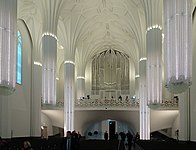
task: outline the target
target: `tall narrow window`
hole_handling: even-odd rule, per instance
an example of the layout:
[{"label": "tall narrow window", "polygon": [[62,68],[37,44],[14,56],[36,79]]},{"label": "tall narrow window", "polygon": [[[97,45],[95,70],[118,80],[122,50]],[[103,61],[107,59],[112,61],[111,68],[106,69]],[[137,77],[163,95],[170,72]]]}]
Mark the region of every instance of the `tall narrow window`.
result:
[{"label": "tall narrow window", "polygon": [[18,41],[17,56],[17,68],[16,83],[18,84],[22,84],[22,38],[20,33],[18,30]]}]

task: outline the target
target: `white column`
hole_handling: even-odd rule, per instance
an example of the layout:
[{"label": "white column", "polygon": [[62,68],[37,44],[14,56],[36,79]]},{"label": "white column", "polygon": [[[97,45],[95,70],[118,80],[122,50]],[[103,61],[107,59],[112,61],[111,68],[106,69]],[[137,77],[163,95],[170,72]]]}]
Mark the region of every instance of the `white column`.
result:
[{"label": "white column", "polygon": [[[195,118],[196,110],[196,99],[195,101],[196,95],[196,67],[191,68],[193,69],[193,73],[192,80],[193,83],[190,88],[190,116],[191,120],[190,125],[190,130],[191,136],[190,134],[191,139],[189,140],[194,141],[196,141],[196,116]],[[196,14],[193,19],[193,33],[196,33]],[[193,42],[193,55],[192,53],[193,58],[196,56],[196,50],[195,52],[196,46],[196,42]],[[193,59],[193,65],[194,64],[196,64],[196,59]],[[193,41],[196,41],[196,36],[193,36]]]},{"label": "white column", "polygon": [[173,93],[178,94],[183,92],[188,89],[192,82],[192,0],[165,0],[163,1],[164,5],[164,20],[165,24],[164,29],[164,45],[165,43],[164,48],[165,48],[164,53],[165,76],[166,88]]},{"label": "white column", "polygon": [[85,79],[86,81],[85,72],[87,60],[83,53],[82,53],[84,50],[82,46],[81,49],[76,48],[75,58],[76,64],[76,70],[77,74],[76,81],[76,87],[77,85],[76,89],[77,99],[79,99],[85,96]]},{"label": "white column", "polygon": [[189,117],[190,117],[189,114],[189,99],[188,101],[189,96],[188,95],[189,91],[187,91],[183,93],[178,95],[179,99],[178,101],[179,103],[179,113],[180,117],[179,122],[179,140],[190,140],[189,137],[189,129],[190,131],[189,126],[190,128],[189,124],[190,126]]},{"label": "white column", "polygon": [[136,75],[135,80],[135,92],[136,100],[137,102],[140,98],[139,97],[139,75]]},{"label": "white column", "polygon": [[129,76],[130,83],[129,81],[130,86],[129,91],[130,89],[130,96],[135,96],[135,86],[136,88],[135,83],[136,85],[135,80],[135,67],[132,61],[129,60],[130,64],[129,62],[129,72],[130,78]]},{"label": "white column", "polygon": [[65,61],[64,68],[65,66],[64,73],[65,71],[64,86],[64,131],[66,134],[66,131],[70,131],[74,130],[74,109],[75,91],[75,63],[72,61]]},{"label": "white column", "polygon": [[40,9],[42,17],[42,33],[43,31],[42,39],[42,57],[43,63],[42,76],[42,95],[43,103],[46,104],[56,104],[56,73],[57,53],[57,29],[59,16],[61,11],[61,7],[63,3],[63,0],[57,0],[53,1],[49,0],[40,0],[41,9]]},{"label": "white column", "polygon": [[12,93],[15,91],[16,75],[16,59],[17,39],[17,0],[1,0],[0,3],[0,94],[3,95],[7,95]]},{"label": "white column", "polygon": [[45,33],[42,38],[42,51],[43,49],[42,57],[43,61],[42,70],[42,99],[44,104],[56,104],[56,71],[57,53],[57,40],[56,36],[48,33]]},{"label": "white column", "polygon": [[147,96],[148,104],[150,108],[159,107],[159,106],[162,101],[162,31],[160,26],[156,25],[153,26],[148,28],[147,31],[146,39],[147,55]]},{"label": "white column", "polygon": [[138,62],[135,68],[135,92],[136,100],[140,101],[139,100],[139,76],[140,78],[139,71],[139,62]]},{"label": "white column", "polygon": [[34,64],[32,72],[32,93],[31,100],[30,117],[30,135],[33,136],[40,136],[41,134],[41,102],[42,80],[41,75],[42,77],[42,67]]},{"label": "white column", "polygon": [[[11,104],[11,100],[7,95],[13,93],[15,89],[16,77],[16,64],[17,34],[17,0],[0,0],[0,136],[4,138],[10,138],[11,136],[11,108],[12,108]],[[6,95],[7,96],[2,96],[2,95]]]},{"label": "white column", "polygon": [[139,95],[140,99],[140,139],[147,140],[151,139],[150,138],[150,111],[147,105],[147,96],[146,79],[146,59],[140,59],[139,68],[140,77],[139,80],[139,91],[140,97]]},{"label": "white column", "polygon": [[79,99],[85,96],[85,77],[83,76],[77,76],[77,99]]}]

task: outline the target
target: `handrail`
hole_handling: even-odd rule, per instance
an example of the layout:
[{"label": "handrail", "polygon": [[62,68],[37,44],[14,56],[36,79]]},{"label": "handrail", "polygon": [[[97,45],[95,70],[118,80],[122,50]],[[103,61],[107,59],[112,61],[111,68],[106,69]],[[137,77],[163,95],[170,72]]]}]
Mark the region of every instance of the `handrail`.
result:
[{"label": "handrail", "polygon": [[[109,108],[129,109],[139,109],[139,100],[135,99],[117,99],[111,98],[113,99],[77,99],[74,104],[76,109],[81,109],[85,108],[92,109]],[[177,101],[174,99],[164,99],[157,109],[164,110],[174,110],[178,109],[178,101]],[[42,103],[42,108],[49,108],[53,107],[62,108],[64,107],[64,101],[60,100],[61,101],[57,101],[56,105],[46,105]]]}]

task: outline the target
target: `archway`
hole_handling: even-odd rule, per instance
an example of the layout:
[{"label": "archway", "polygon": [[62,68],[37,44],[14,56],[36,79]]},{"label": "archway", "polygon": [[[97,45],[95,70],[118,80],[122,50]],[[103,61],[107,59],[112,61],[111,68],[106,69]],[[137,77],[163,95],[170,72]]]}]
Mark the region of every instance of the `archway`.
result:
[{"label": "archway", "polygon": [[[129,130],[134,136],[135,132],[134,134],[134,129],[126,123],[121,121],[109,119],[105,120],[104,120],[97,122],[91,124],[84,133],[84,134],[87,140],[88,139],[104,139],[104,132],[106,132],[106,130],[109,134],[109,139],[121,139],[120,135],[118,134],[122,132],[126,134]],[[113,129],[113,127],[116,127],[114,129],[114,130]],[[111,126],[111,125],[114,126],[112,127]],[[113,130],[112,132],[111,130],[112,130]],[[117,138],[116,136],[117,134]]]}]

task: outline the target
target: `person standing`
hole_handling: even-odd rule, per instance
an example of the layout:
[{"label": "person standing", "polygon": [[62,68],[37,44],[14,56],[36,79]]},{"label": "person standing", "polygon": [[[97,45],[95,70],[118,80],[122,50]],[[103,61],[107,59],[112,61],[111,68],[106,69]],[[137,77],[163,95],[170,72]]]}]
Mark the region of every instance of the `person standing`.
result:
[{"label": "person standing", "polygon": [[179,129],[177,129],[176,132],[176,137],[177,139],[175,140],[179,141]]},{"label": "person standing", "polygon": [[64,148],[62,149],[67,150],[76,150],[74,149],[75,143],[75,142],[73,138],[72,139],[72,135],[71,131],[67,131],[65,140],[64,141]]},{"label": "person standing", "polygon": [[31,143],[28,141],[24,141],[22,150],[33,150],[32,146],[31,148]]},{"label": "person standing", "polygon": [[104,139],[107,140],[108,140],[108,134],[106,130],[104,134]]},{"label": "person standing", "polygon": [[115,135],[115,139],[118,140],[118,133],[116,131]]},{"label": "person standing", "polygon": [[135,143],[140,140],[140,136],[138,132],[137,132],[134,138],[134,146],[135,148]]},{"label": "person standing", "polygon": [[123,142],[124,143],[125,143],[126,135],[124,131],[122,132],[119,133],[119,134],[121,138],[121,139]]},{"label": "person standing", "polygon": [[129,130],[127,134],[126,133],[128,144],[128,150],[131,150],[132,144],[133,136]]}]

